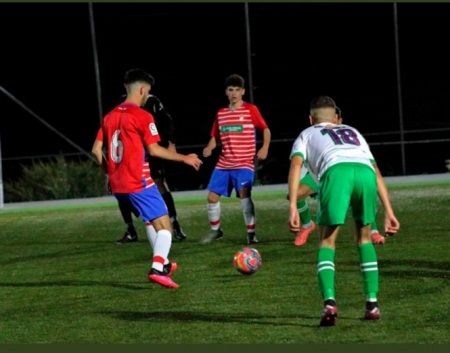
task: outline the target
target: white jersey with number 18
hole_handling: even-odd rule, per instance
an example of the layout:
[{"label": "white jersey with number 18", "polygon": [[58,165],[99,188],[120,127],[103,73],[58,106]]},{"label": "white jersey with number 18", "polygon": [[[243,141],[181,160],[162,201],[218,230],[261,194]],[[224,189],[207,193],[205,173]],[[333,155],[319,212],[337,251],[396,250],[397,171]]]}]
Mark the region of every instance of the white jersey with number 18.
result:
[{"label": "white jersey with number 18", "polygon": [[332,166],[339,163],[361,163],[373,168],[372,164],[375,160],[365,139],[356,129],[348,125],[339,125],[328,123],[321,123],[307,128],[303,130],[295,141],[292,148],[290,158],[297,155],[302,157],[306,166],[313,175],[319,180],[326,170]]}]

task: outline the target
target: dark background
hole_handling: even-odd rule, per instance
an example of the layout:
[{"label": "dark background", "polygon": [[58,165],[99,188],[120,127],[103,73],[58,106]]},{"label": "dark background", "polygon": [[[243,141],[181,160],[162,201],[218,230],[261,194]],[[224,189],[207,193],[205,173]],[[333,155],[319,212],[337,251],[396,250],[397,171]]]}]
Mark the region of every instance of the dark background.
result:
[{"label": "dark background", "polygon": [[[252,3],[248,3],[254,101],[269,124],[273,139],[267,160],[259,166],[258,177],[262,183],[286,183],[289,164],[289,154],[293,141],[308,124],[309,103],[316,95],[330,95],[342,109],[345,122],[359,129],[366,137],[384,175],[403,175],[400,144],[386,144],[399,141],[400,114],[406,131],[419,131],[405,134],[405,141],[417,141],[405,145],[406,174],[438,173],[447,172],[444,161],[450,158],[449,73],[450,56],[448,46],[450,3],[397,3],[400,71],[396,70],[394,3]],[[227,103],[223,83],[226,76],[236,72],[247,79],[246,101],[250,100],[244,3],[93,3],[97,49],[101,84],[102,112],[107,113],[124,91],[122,83],[124,71],[139,66],[157,78],[152,93],[158,96],[174,118],[179,152],[199,154],[206,143],[216,111]],[[83,150],[89,152],[100,123],[88,3],[0,3],[0,29],[2,36],[0,86]],[[3,163],[3,179],[7,181],[19,177],[21,166],[39,158],[60,154],[87,159],[78,149],[43,124],[0,91],[0,133]],[[197,173],[184,165],[169,163],[169,177],[174,190],[205,188],[217,156],[216,152]],[[401,101],[398,94],[398,72],[401,79]]]}]

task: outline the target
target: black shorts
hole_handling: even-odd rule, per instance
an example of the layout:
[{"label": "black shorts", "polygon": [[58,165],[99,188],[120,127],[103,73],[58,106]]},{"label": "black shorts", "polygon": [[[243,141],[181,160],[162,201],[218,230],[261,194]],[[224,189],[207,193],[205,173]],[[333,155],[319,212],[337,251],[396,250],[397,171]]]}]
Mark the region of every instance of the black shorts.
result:
[{"label": "black shorts", "polygon": [[148,157],[150,168],[150,174],[153,180],[154,179],[161,179],[165,178],[165,173],[164,162],[161,158]]}]

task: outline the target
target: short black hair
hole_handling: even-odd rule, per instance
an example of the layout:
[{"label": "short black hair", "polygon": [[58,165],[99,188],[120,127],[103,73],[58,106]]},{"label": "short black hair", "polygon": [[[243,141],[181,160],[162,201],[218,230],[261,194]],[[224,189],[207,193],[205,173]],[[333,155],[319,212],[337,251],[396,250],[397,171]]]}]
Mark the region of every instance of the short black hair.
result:
[{"label": "short black hair", "polygon": [[245,86],[245,81],[243,77],[239,75],[235,74],[233,74],[226,78],[225,83],[225,88],[232,87],[239,87],[244,88]]},{"label": "short black hair", "polygon": [[141,69],[137,68],[133,69],[131,69],[126,72],[124,78],[124,83],[126,86],[133,83],[138,82],[144,82],[150,85],[151,86],[153,86],[155,82],[155,79],[149,74],[145,71]]},{"label": "short black hair", "polygon": [[331,98],[327,96],[320,96],[318,97],[313,99],[310,104],[310,109],[312,110],[324,108],[332,108],[336,109],[336,105],[334,100]]}]

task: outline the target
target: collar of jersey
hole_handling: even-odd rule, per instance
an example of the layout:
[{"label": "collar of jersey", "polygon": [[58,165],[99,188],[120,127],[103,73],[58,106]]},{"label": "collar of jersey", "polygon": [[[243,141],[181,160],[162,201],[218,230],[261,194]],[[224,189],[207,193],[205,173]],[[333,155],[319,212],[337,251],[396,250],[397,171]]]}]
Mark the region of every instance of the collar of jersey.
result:
[{"label": "collar of jersey", "polygon": [[121,106],[134,106],[139,107],[137,104],[129,102],[124,102],[119,105]]}]

